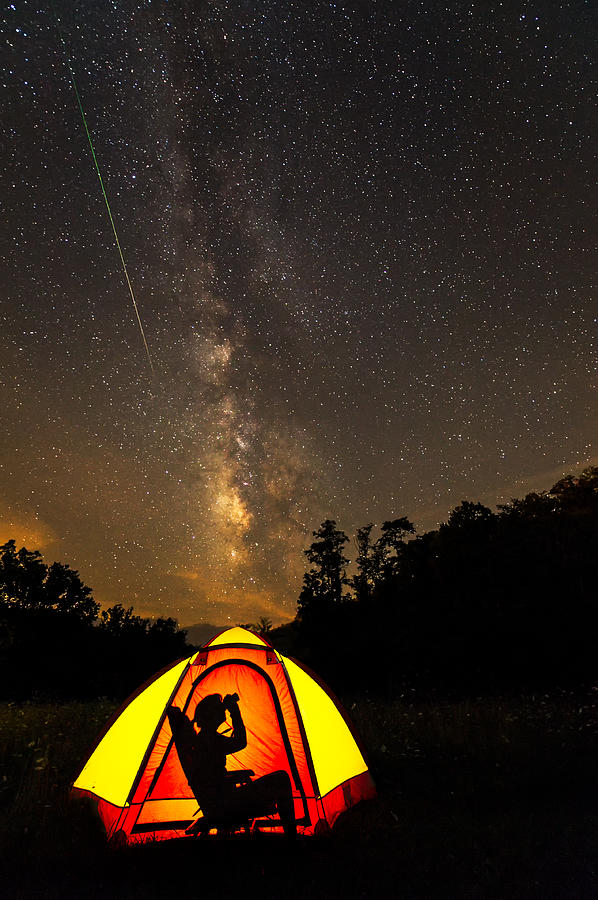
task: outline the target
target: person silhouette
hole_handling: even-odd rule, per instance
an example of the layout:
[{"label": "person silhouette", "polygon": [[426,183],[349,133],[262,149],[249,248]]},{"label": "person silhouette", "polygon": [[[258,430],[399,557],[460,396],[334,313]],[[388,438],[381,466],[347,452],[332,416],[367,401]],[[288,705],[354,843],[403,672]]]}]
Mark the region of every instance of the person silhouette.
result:
[{"label": "person silhouette", "polygon": [[[170,707],[168,715],[175,745],[184,774],[205,818],[220,822],[237,822],[277,812],[286,836],[296,836],[296,825],[291,783],[287,771],[279,770],[252,780],[249,770],[235,773],[226,770],[226,757],[247,747],[247,733],[239,707],[238,694],[228,694],[224,698],[219,694],[206,695],[197,705],[192,723],[178,707]],[[218,729],[226,720],[226,711],[231,715],[232,735],[221,734]],[[198,819],[187,831],[192,834],[200,830],[202,821]]]}]

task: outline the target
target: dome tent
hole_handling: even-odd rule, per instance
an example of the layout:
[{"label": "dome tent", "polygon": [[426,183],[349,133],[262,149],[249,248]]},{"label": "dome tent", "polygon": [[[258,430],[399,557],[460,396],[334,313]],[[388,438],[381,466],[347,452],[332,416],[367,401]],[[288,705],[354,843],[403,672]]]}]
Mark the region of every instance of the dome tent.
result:
[{"label": "dome tent", "polygon": [[[174,705],[192,720],[199,701],[211,694],[237,694],[247,732],[247,746],[226,759],[228,771],[251,769],[256,777],[282,769],[290,775],[298,833],[310,835],[331,828],[338,815],[356,803],[375,794],[373,782],[351,726],[332,694],[316,677],[297,662],[278,653],[265,638],[238,626],[211,638],[197,653],[163,670],[126,701],[104,731],[73,786],[73,792],[94,797],[108,836],[127,843],[181,837],[201,811],[184,775],[175,746],[167,712]],[[277,831],[283,830],[277,818],[270,818],[259,825]]]}]

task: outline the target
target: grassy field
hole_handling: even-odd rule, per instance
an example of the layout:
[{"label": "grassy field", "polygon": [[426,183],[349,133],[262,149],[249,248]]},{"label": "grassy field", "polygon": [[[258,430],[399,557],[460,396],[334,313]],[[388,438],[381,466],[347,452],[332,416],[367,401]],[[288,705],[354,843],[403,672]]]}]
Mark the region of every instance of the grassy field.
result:
[{"label": "grassy field", "polygon": [[101,828],[87,807],[69,800],[68,787],[97,732],[115,707],[108,700],[89,703],[0,705],[0,830],[3,895],[11,898],[162,898],[179,895],[186,898],[258,896],[284,898],[356,897],[437,898],[566,898],[572,900],[598,899],[598,694],[581,699],[568,695],[448,703],[385,702],[344,698],[366,744],[380,797],[344,815],[330,837],[298,840],[293,847],[272,836],[173,842],[119,850],[107,847]]}]

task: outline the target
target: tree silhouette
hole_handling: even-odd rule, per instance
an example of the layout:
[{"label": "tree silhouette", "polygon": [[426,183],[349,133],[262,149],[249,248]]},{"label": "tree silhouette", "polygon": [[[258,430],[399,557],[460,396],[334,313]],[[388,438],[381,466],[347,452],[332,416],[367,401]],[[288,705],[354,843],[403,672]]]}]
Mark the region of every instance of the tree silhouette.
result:
[{"label": "tree silhouette", "polygon": [[64,564],[56,562],[47,567],[39,551],[31,551],[23,547],[17,551],[15,540],[10,540],[0,547],[0,601],[6,606],[23,610],[52,610],[73,615],[85,622],[92,623],[96,618],[100,606],[92,599],[92,590],[82,582],[78,572]]},{"label": "tree silhouette", "polygon": [[326,519],[318,530],[312,533],[315,539],[304,553],[312,566],[305,576],[298,607],[298,616],[300,620],[314,615],[319,616],[332,607],[341,603],[343,599],[343,588],[349,584],[345,568],[349,563],[349,559],[344,556],[344,544],[349,541],[345,533],[336,528],[336,521]]},{"label": "tree silhouette", "polygon": [[133,607],[124,608],[122,604],[118,603],[113,606],[103,610],[100,614],[99,628],[103,630],[109,634],[121,637],[125,636],[129,638],[137,638],[146,634],[149,624],[149,620],[143,618],[133,613]]},{"label": "tree silhouette", "polygon": [[47,574],[47,570],[39,551],[30,551],[23,547],[17,551],[15,540],[10,540],[0,547],[0,598],[4,604],[22,609],[30,609],[37,608],[43,605],[44,589],[44,582]]},{"label": "tree silhouette", "polygon": [[45,582],[46,602],[53,609],[75,615],[83,621],[90,623],[96,619],[99,606],[93,599],[91,589],[82,582],[77,571],[73,570],[66,564],[55,562],[48,569]]},{"label": "tree silhouette", "polygon": [[[369,523],[356,531],[356,573],[351,581],[356,602],[338,602],[347,583],[343,536],[332,519],[323,523],[306,555],[311,565],[304,578],[294,633],[300,652],[339,689],[355,686],[355,646],[359,646],[361,688],[401,693],[413,686],[422,691],[476,693],[595,684],[598,677],[598,606],[594,600],[598,576],[598,466],[561,479],[548,491],[534,492],[492,510],[480,503],[464,500],[450,512],[446,522],[436,529],[408,540],[415,530],[407,518],[386,521],[377,540],[372,540],[374,526]],[[335,572],[334,590],[327,572]]]},{"label": "tree silhouette", "polygon": [[557,499],[560,509],[573,512],[596,513],[598,509],[598,467],[588,467],[578,476],[569,475],[563,478],[552,487],[549,494]]},{"label": "tree silhouette", "polygon": [[378,553],[382,575],[388,577],[397,574],[406,544],[405,537],[409,534],[415,534],[415,527],[405,516],[396,519],[384,522],[381,527],[381,535],[377,542],[379,548]]},{"label": "tree silhouette", "polygon": [[357,574],[351,579],[356,599],[360,602],[367,602],[371,597],[373,591],[380,580],[381,572],[380,555],[371,539],[371,532],[374,526],[372,522],[358,529],[356,535],[356,544],[357,554],[356,558]]},{"label": "tree silhouette", "polygon": [[102,611],[98,621],[99,605],[92,598],[91,589],[82,582],[78,573],[67,565],[56,562],[47,567],[39,551],[17,550],[15,540],[10,540],[0,547],[0,696],[21,699],[37,696],[46,697],[126,696],[155,671],[187,653],[186,635],[172,618],[145,619],[119,604]]},{"label": "tree silhouette", "polygon": [[265,616],[260,616],[256,622],[237,623],[238,627],[244,628],[260,635],[265,635],[270,633],[274,627],[271,619]]},{"label": "tree silhouette", "polygon": [[450,513],[447,525],[441,527],[453,529],[470,529],[479,527],[482,524],[493,521],[494,515],[491,510],[480,503],[473,503],[465,500]]},{"label": "tree silhouette", "polygon": [[260,616],[257,621],[253,626],[253,630],[261,635],[265,635],[271,632],[273,627],[273,624],[271,619],[265,616]]},{"label": "tree silhouette", "polygon": [[415,533],[415,527],[405,516],[396,519],[385,521],[381,527],[381,533],[377,540],[372,542],[371,533],[374,526],[371,522],[357,530],[356,538],[357,555],[356,559],[357,571],[351,582],[355,592],[355,598],[362,602],[370,600],[385,579],[397,574],[406,544],[405,536]]}]

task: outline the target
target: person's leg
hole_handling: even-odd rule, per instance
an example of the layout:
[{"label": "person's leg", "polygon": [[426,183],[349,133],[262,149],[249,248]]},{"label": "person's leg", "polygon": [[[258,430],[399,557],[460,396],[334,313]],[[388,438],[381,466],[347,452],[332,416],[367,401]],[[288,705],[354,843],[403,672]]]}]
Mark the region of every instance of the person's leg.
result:
[{"label": "person's leg", "polygon": [[247,786],[250,790],[251,802],[255,802],[255,808],[261,808],[267,815],[275,809],[279,815],[285,834],[290,837],[296,836],[296,825],[291,783],[288,773],[282,769],[256,779]]}]

